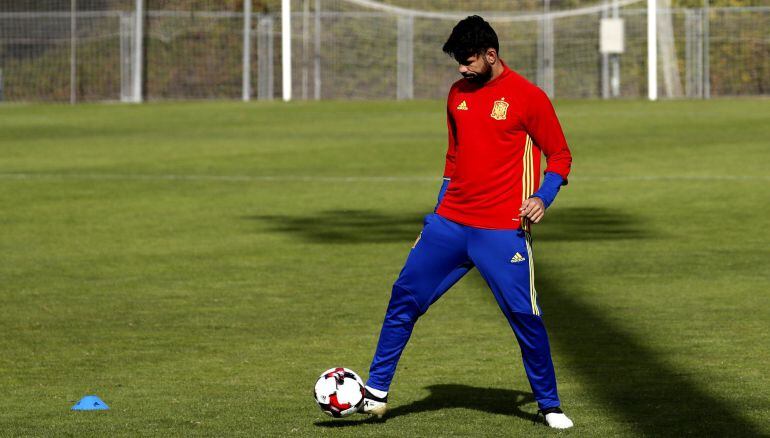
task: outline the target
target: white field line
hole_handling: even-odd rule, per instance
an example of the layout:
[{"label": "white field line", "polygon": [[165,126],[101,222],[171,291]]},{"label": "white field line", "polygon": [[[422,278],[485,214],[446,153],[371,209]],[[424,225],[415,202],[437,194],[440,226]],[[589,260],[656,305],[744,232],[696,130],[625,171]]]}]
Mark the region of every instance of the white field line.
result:
[{"label": "white field line", "polygon": [[[194,174],[116,174],[82,173],[0,173],[0,180],[52,180],[56,181],[67,180],[168,181],[261,182],[314,182],[337,183],[363,183],[367,182],[384,183],[435,182],[441,181],[441,177],[425,176],[331,176],[309,175],[216,175]],[[741,181],[770,181],[770,175],[630,175],[628,176],[578,176],[570,177],[570,181],[580,182],[625,181]]]}]

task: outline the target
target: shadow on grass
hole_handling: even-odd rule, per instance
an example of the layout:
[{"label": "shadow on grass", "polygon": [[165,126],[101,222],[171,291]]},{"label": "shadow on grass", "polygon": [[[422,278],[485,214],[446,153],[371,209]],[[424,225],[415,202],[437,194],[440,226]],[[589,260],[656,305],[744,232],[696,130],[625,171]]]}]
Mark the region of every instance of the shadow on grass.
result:
[{"label": "shadow on grass", "polygon": [[[270,215],[262,216],[249,216],[245,219],[261,221],[267,223],[271,231],[294,235],[309,242],[343,244],[402,242],[409,242],[414,240],[422,228],[423,218],[428,212],[393,214],[372,210],[329,210],[308,216]],[[537,231],[537,241],[562,241],[635,239],[649,237],[648,233],[638,219],[623,212],[604,208],[582,207],[554,209],[547,217],[548,225]]]},{"label": "shadow on grass", "polygon": [[[642,342],[619,328],[607,317],[578,298],[584,293],[574,279],[565,277],[550,265],[540,262],[537,267],[537,291],[551,342],[570,365],[574,374],[578,374],[594,396],[603,402],[608,415],[627,424],[645,436],[752,437],[761,435],[753,425],[736,414],[741,407],[727,400],[735,397],[730,396],[720,399],[691,382],[681,371],[667,365],[657,353]],[[569,412],[568,400],[565,409]]]},{"label": "shadow on grass", "polygon": [[[607,415],[630,426],[644,436],[761,436],[755,427],[736,413],[740,406],[710,394],[690,381],[680,370],[670,367],[656,351],[615,325],[609,317],[579,299],[583,292],[579,283],[560,274],[552,264],[538,262],[537,286],[551,340],[565,360],[587,385],[592,395],[603,402]],[[270,222],[275,230],[290,233],[313,242],[336,243],[388,242],[414,239],[421,226],[422,214],[391,215],[365,210],[361,211],[329,211],[310,217],[273,216],[255,218]],[[656,237],[640,220],[624,212],[603,208],[580,207],[555,209],[547,216],[548,225],[536,230],[536,241],[601,241],[651,239]],[[478,409],[488,412],[532,418],[518,408],[523,404],[531,402],[531,395],[514,391],[464,387],[460,385],[436,385],[428,388],[432,393],[427,398],[392,410],[390,417],[452,407]],[[322,427],[340,427],[379,422],[375,419],[360,420],[340,420],[315,423]],[[466,401],[470,391],[481,391],[486,394],[482,400]]]},{"label": "shadow on grass", "polygon": [[424,398],[406,405],[398,406],[388,412],[385,418],[379,420],[375,418],[370,418],[355,420],[332,420],[315,422],[316,426],[329,428],[354,426],[366,423],[376,423],[385,422],[389,419],[416,413],[454,408],[464,408],[494,414],[513,416],[529,420],[535,419],[533,414],[522,411],[519,407],[535,402],[532,394],[514,390],[491,388],[484,388],[453,384],[440,384],[426,387],[430,394]]},{"label": "shadow on grass", "polygon": [[640,219],[625,212],[606,208],[590,207],[568,207],[549,210],[542,226],[536,225],[534,230],[536,241],[587,241],[633,239],[644,239],[653,237],[651,231],[645,228]]},{"label": "shadow on grass", "polygon": [[291,234],[307,241],[318,243],[349,244],[398,242],[406,242],[415,240],[422,227],[424,217],[428,212],[423,213],[389,214],[371,210],[328,210],[309,216],[270,215],[266,216],[250,216],[245,218],[265,222],[270,226],[270,231]]}]

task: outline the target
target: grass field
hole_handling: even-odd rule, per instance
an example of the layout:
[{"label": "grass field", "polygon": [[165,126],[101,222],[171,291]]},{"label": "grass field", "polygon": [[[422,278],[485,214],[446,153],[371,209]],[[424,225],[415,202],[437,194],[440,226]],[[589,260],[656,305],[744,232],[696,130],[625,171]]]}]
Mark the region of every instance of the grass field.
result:
[{"label": "grass field", "polygon": [[[525,378],[514,337],[479,275],[468,275],[421,319],[403,357],[391,391],[392,416],[382,423],[357,416],[335,421],[323,416],[309,395],[317,374],[332,366],[347,366],[366,376],[391,288],[426,213],[432,210],[443,166],[445,127],[441,102],[329,103],[185,103],[141,105],[0,106],[0,436],[544,436],[556,433],[531,421],[536,407]],[[563,406],[577,425],[564,436],[770,436],[770,100],[719,100],[691,102],[556,102],[574,156],[573,177],[534,233],[538,293],[551,340]],[[105,412],[71,412],[69,407],[86,394],[99,394],[112,409]]]}]

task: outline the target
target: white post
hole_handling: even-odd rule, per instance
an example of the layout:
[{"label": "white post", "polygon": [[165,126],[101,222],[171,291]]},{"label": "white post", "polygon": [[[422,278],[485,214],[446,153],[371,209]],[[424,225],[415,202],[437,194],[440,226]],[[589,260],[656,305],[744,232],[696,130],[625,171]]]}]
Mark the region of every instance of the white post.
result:
[{"label": "white post", "polygon": [[136,0],[135,5],[134,52],[134,69],[132,77],[133,81],[133,102],[138,103],[142,102],[143,98],[143,92],[142,88],[143,82],[143,67],[144,17],[144,0]]},{"label": "white post", "polygon": [[291,13],[290,0],[282,0],[282,80],[283,100],[289,102],[292,97],[292,85],[291,80],[292,78],[291,69]]},{"label": "white post", "polygon": [[70,41],[70,56],[70,103],[75,105],[77,98],[77,69],[76,65],[77,59],[76,10],[76,0],[71,0],[70,29],[71,36]]},{"label": "white post", "polygon": [[653,101],[657,100],[657,9],[656,0],[647,0],[647,15],[648,71],[648,96],[649,100]]},{"label": "white post", "polygon": [[244,0],[243,13],[244,13],[243,44],[243,63],[242,86],[242,97],[243,101],[249,101],[251,96],[251,38],[252,16],[252,0]]}]

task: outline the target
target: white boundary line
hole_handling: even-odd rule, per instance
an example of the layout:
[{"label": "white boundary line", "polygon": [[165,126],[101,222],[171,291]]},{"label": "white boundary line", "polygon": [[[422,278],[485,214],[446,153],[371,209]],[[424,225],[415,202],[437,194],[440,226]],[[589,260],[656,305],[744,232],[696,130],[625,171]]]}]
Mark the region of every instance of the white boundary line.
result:
[{"label": "white boundary line", "polygon": [[[394,183],[417,182],[441,182],[441,177],[425,176],[344,176],[282,175],[275,176],[261,175],[216,175],[194,174],[121,174],[77,173],[0,173],[0,180],[70,180],[161,181],[188,181],[241,182],[316,182],[339,183],[380,182]],[[639,176],[581,176],[569,177],[570,181],[582,182],[623,181],[735,181],[770,181],[770,175],[641,175]]]}]

